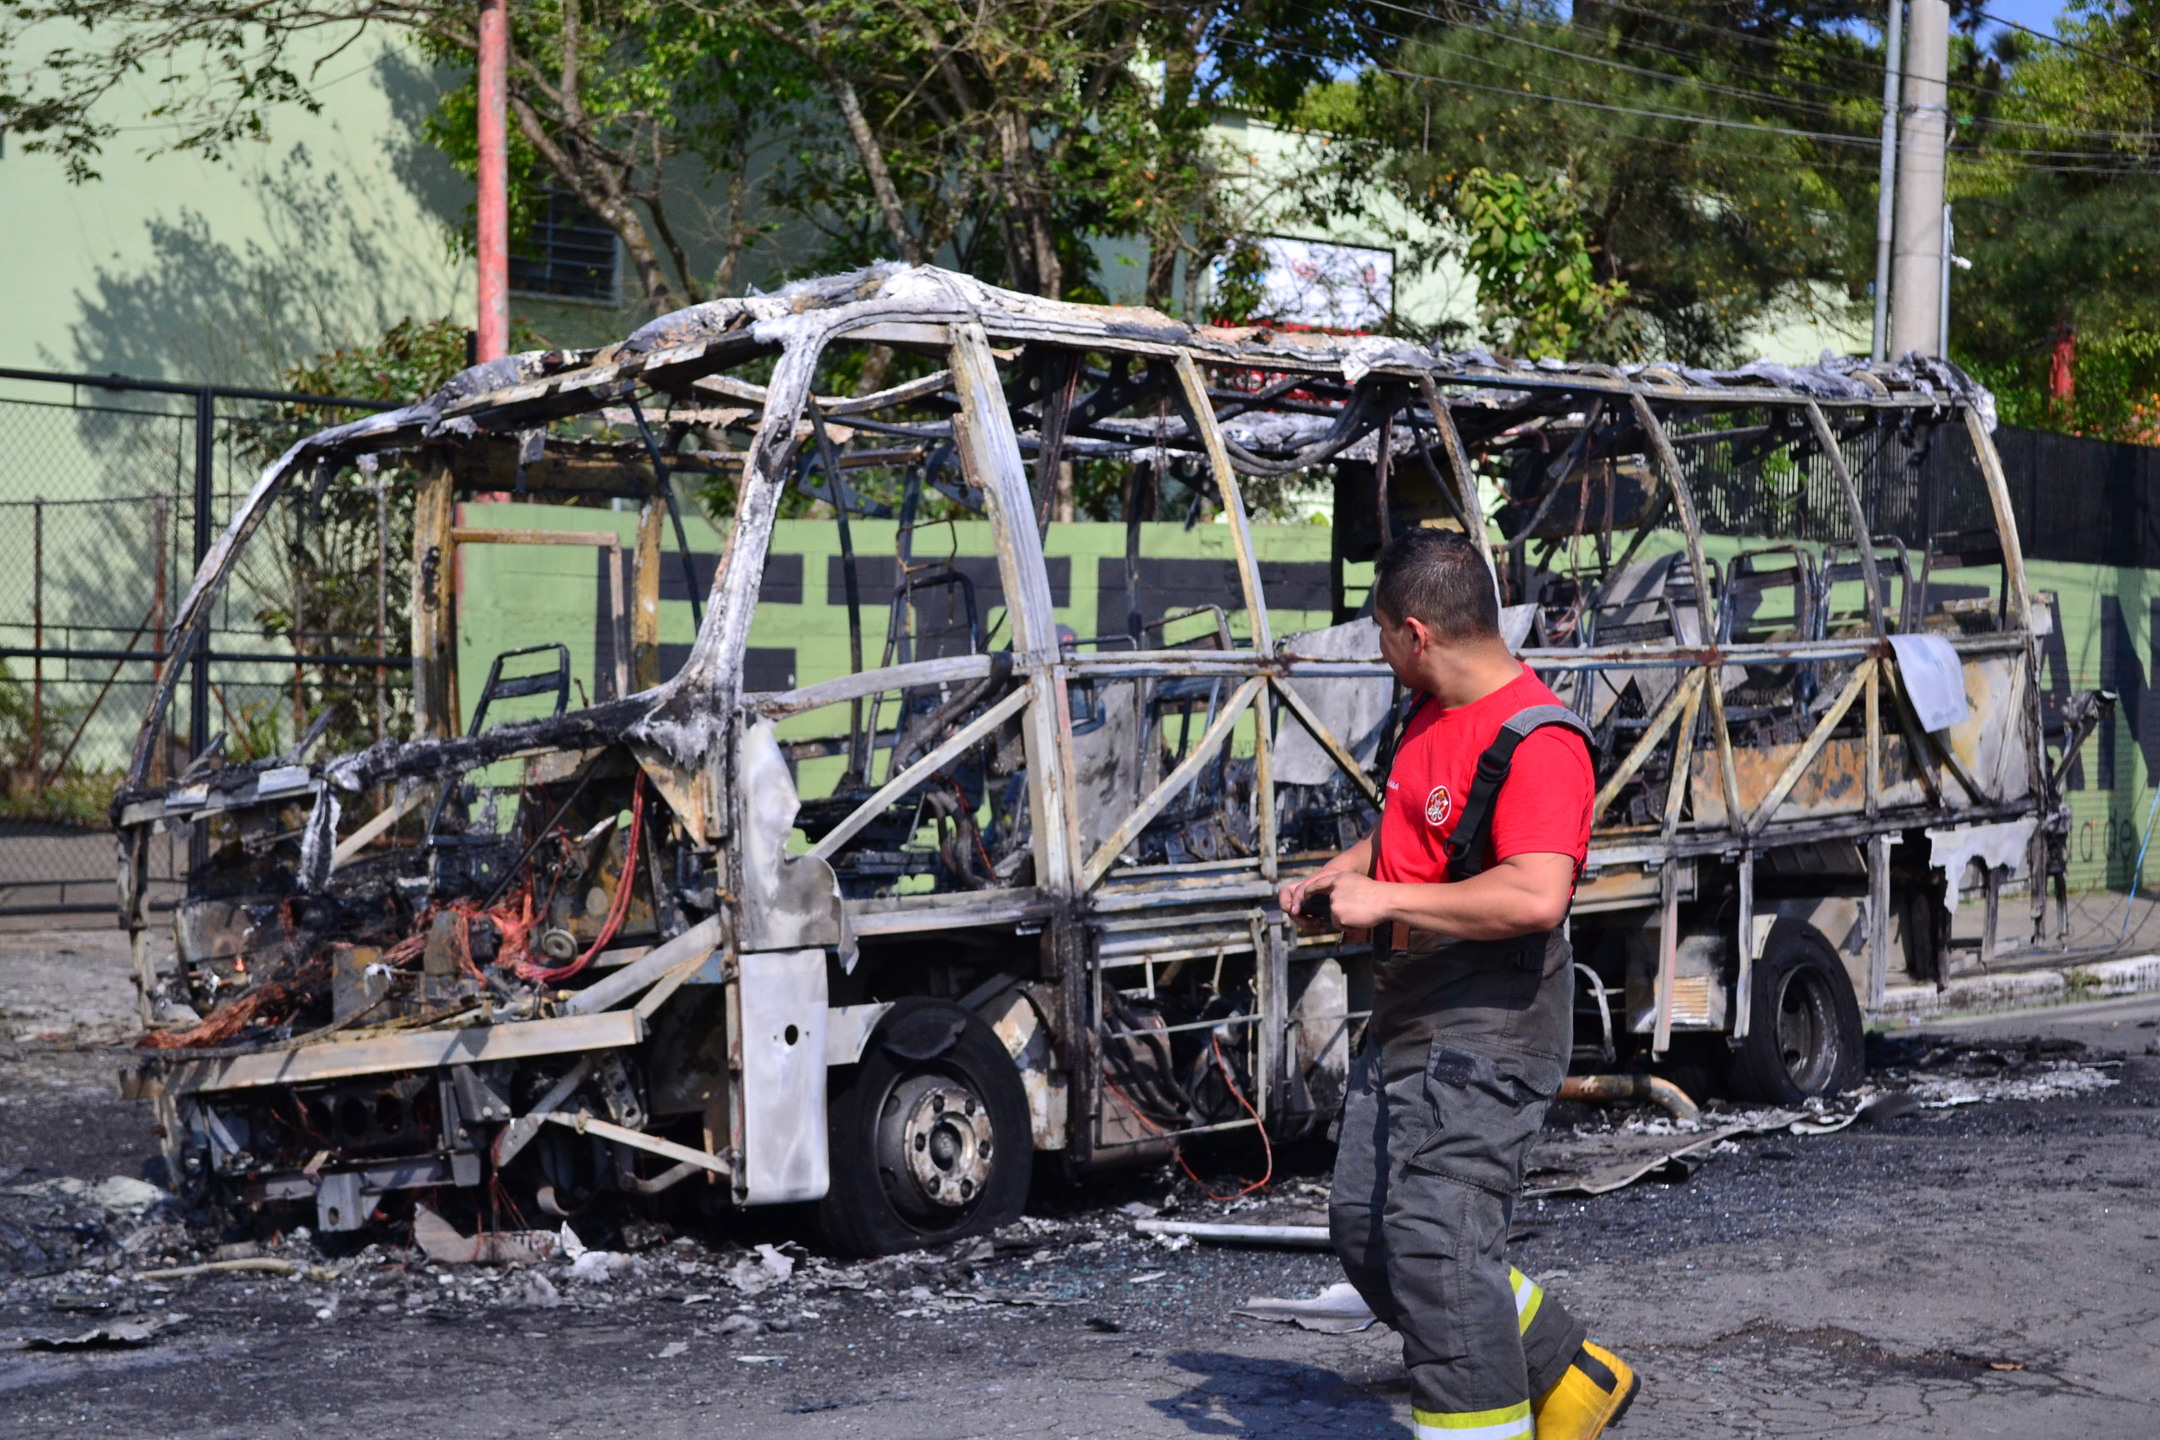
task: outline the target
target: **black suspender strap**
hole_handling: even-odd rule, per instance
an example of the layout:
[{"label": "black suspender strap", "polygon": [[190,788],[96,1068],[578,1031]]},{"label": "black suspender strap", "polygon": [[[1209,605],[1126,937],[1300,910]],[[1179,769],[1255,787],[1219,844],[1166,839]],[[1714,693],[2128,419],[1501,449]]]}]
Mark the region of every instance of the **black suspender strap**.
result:
[{"label": "black suspender strap", "polygon": [[[1432,698],[1428,692],[1418,691],[1409,703],[1402,716],[1395,747],[1389,756],[1387,768],[1380,776],[1380,790],[1383,812],[1386,801],[1387,786],[1392,777],[1392,770],[1401,753],[1402,743],[1407,737],[1410,724]],[[1368,876],[1378,873],[1384,815],[1382,821],[1376,823],[1372,832],[1373,853]]]},{"label": "black suspender strap", "polygon": [[1494,806],[1500,789],[1510,774],[1514,754],[1520,743],[1537,729],[1553,726],[1574,730],[1588,744],[1591,738],[1588,726],[1576,713],[1562,705],[1535,705],[1520,711],[1503,724],[1495,738],[1479,758],[1474,778],[1454,828],[1444,847],[1448,860],[1446,879],[1451,882],[1465,880],[1484,870]]}]

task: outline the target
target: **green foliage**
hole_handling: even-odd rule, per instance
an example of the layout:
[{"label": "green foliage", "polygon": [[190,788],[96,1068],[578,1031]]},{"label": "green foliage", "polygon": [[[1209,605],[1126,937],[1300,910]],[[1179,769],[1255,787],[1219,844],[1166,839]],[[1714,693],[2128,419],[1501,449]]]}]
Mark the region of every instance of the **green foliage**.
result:
[{"label": "green foliage", "polygon": [[[334,349],[299,362],[282,377],[285,387],[295,392],[347,398],[405,403],[433,393],[467,365],[467,330],[449,317],[427,320],[405,317],[391,326],[372,344]],[[513,348],[535,348],[543,341],[525,326]],[[319,414],[319,407],[308,407],[310,413]]]},{"label": "green foliage", "polygon": [[[243,552],[234,585],[266,638],[280,641],[298,655],[375,655],[378,642],[392,659],[408,652],[414,470],[389,456],[376,472],[345,469],[316,494],[297,486],[282,500],[269,531]],[[326,706],[336,711],[321,746],[330,751],[357,749],[382,733],[405,734],[409,727],[409,694],[403,674],[370,666],[310,664],[288,694],[278,700],[222,695],[228,755],[253,759],[283,751]],[[422,320],[406,317],[369,344],[334,349],[303,360],[284,373],[281,386],[297,393],[402,403],[425,397],[466,367],[466,330],[450,318]],[[319,405],[290,404],[240,438],[263,464],[304,434],[358,414]],[[512,333],[513,348],[541,348],[542,339],[521,323]]]},{"label": "green foliage", "polygon": [[1953,354],[1964,360],[1973,375],[1996,394],[2000,419],[2007,424],[2145,444],[2160,442],[2160,333],[2142,327],[2106,331],[2075,340],[2074,391],[2068,398],[2059,398],[2050,390],[2052,348],[2032,357],[2013,355],[2006,360],[1974,357],[1971,351],[1953,343]]},{"label": "green foliage", "polygon": [[867,7],[844,0],[737,0],[727,13],[765,28],[815,70],[827,103],[804,108],[793,171],[778,193],[789,212],[816,227],[825,242],[816,258],[828,267],[881,257],[938,261],[1028,292],[1079,299],[1099,290],[1090,238],[1142,236],[1150,244],[1145,292],[1151,304],[1171,304],[1181,261],[1189,310],[1204,266],[1254,217],[1211,126],[1221,109],[1282,116],[1341,58],[1361,53],[1362,35],[1334,10],[1274,0],[1230,0],[1197,8],[1159,0],[996,0],[987,3],[917,0]]},{"label": "green foliage", "polygon": [[103,828],[108,807],[121,777],[119,772],[87,771],[70,751],[70,740],[85,717],[80,706],[58,704],[49,689],[39,704],[29,680],[15,676],[5,662],[0,662],[0,816]]},{"label": "green foliage", "polygon": [[[1305,119],[1340,136],[1307,189],[1313,213],[1367,207],[1379,191],[1436,227],[1440,238],[1408,259],[1428,264],[1478,241],[1462,235],[1466,180],[1477,170],[1546,187],[1537,177],[1566,177],[1558,235],[1579,227],[1582,247],[1560,238],[1532,295],[1488,294],[1488,341],[1508,344],[1517,326],[1572,353],[1608,360],[1663,354],[1701,363],[1733,360],[1764,322],[1807,313],[1831,320],[1848,315],[1872,269],[1873,161],[1865,147],[1879,119],[1880,63],[1859,26],[1881,9],[1844,0],[1683,0],[1659,6],[1509,0],[1481,7],[1436,6],[1423,22],[1391,10],[1385,62],[1309,96]],[[1540,306],[1569,326],[1564,346],[1537,315],[1513,315],[1517,302]],[[1577,279],[1585,255],[1593,280]]]},{"label": "green foliage", "polygon": [[[2160,437],[2160,187],[2150,167],[2160,148],[2160,44],[2160,7],[2147,0],[2117,5],[2078,0],[2061,26],[2079,51],[2021,38],[1984,49],[1964,43],[1955,56],[1953,102],[1964,146],[1950,176],[1957,252],[1972,264],[1952,277],[1951,356],[1994,389],[2007,422],[2150,444]],[[2057,347],[2071,358],[2072,395],[2055,393]]]},{"label": "green foliage", "polygon": [[1455,198],[1456,213],[1468,238],[1463,257],[1478,283],[1481,314],[1488,332],[1513,352],[1530,358],[1571,358],[1602,351],[1616,311],[1629,294],[1625,281],[1598,281],[1573,188],[1563,176],[1534,180],[1475,167],[1463,178]]},{"label": "green foliage", "polygon": [[1234,240],[1218,262],[1212,294],[1211,320],[1221,324],[1243,325],[1257,315],[1265,298],[1267,256],[1253,237],[1241,236]]},{"label": "green foliage", "polygon": [[[656,311],[739,287],[745,257],[761,246],[783,271],[822,269],[886,256],[937,262],[1041,294],[1098,299],[1092,237],[1146,237],[1149,300],[1167,304],[1182,262],[1189,309],[1201,269],[1255,214],[1210,126],[1223,108],[1282,117],[1319,79],[1368,50],[1366,7],[1284,0],[1221,0],[1198,8],[1160,0],[905,0],[877,7],[836,0],[534,0],[510,8],[512,229],[524,235],[555,191],[566,192],[619,235],[644,302]],[[172,148],[212,155],[269,131],[276,105],[320,106],[305,50],[387,25],[460,79],[425,125],[426,137],[469,174],[475,167],[476,6],[424,0],[386,11],[371,0],[158,0],[6,0],[0,7],[0,126],[26,148],[60,151],[84,179],[125,118],[109,104],[146,70],[167,75],[150,113]]]}]

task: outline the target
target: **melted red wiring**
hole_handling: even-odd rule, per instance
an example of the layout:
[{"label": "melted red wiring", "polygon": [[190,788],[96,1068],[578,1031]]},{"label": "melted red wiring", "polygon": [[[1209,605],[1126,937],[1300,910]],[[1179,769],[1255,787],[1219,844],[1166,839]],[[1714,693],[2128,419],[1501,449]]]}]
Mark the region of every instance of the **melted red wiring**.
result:
[{"label": "melted red wiring", "polygon": [[1180,1168],[1208,1198],[1219,1203],[1228,1203],[1265,1188],[1271,1183],[1273,1165],[1272,1146],[1263,1123],[1252,1105],[1237,1087],[1221,1051],[1219,1038],[1211,1038],[1211,1046],[1217,1065],[1222,1071],[1227,1088],[1256,1123],[1264,1148],[1265,1168],[1262,1178],[1229,1195],[1215,1193],[1185,1161],[1176,1133],[1155,1124],[1129,1096],[1106,1076],[1102,1083],[1143,1127],[1169,1142],[1173,1156]]},{"label": "melted red wiring", "polygon": [[553,984],[581,973],[613,938],[626,914],[634,887],[643,824],[645,797],[645,778],[641,770],[633,784],[632,817],[623,866],[607,917],[599,934],[583,954],[562,966],[549,969],[521,961],[517,966],[517,973],[524,978],[546,984]]}]

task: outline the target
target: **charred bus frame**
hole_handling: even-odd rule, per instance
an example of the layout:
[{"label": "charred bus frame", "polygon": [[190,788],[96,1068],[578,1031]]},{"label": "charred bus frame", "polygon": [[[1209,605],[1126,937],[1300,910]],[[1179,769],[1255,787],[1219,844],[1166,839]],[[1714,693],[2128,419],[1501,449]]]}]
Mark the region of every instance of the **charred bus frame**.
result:
[{"label": "charred bus frame", "polygon": [[[1398,707],[1345,575],[1398,524],[1456,525],[1487,550],[1523,655],[1594,725],[1599,791],[1591,857],[1575,910],[1584,1059],[1664,1061],[1690,1032],[1727,1037],[1742,1087],[1791,1099],[1851,1080],[1861,996],[1880,1003],[1899,931],[1909,977],[1940,974],[1944,894],[1978,855],[1991,905],[2006,878],[2058,875],[2063,824],[2039,721],[2035,614],[1981,391],[1939,363],[1709,372],[1513,362],[1384,340],[1189,328],[1152,312],[1044,302],[930,269],[884,268],[671,314],[604,351],[521,355],[470,370],[428,401],[310,436],[270,467],[205,560],[171,633],[176,654],[284,488],[393,451],[419,460],[413,574],[414,739],[315,762],[300,753],[148,783],[173,677],[153,702],[115,815],[148,1032],[128,1087],[160,1103],[175,1172],[257,1202],[314,1199],[325,1226],[357,1227],[386,1195],[519,1174],[550,1211],[607,1187],[651,1194],[702,1172],[738,1206],[819,1199],[840,1242],[866,1250],[966,1233],[1010,1215],[1026,1185],[1014,1149],[1060,1152],[1075,1169],[1164,1153],[1190,1136],[1264,1126],[1280,1137],[1326,1122],[1361,1018],[1370,949],[1341,935],[1300,936],[1273,905],[1277,884],[1370,824]],[[460,736],[453,664],[455,546],[477,539],[454,523],[459,495],[635,497],[627,698]],[[1227,528],[1239,593],[1204,634],[1173,645],[1162,622],[1087,640],[1059,628],[1042,542],[1058,464],[1107,459],[1181,470]],[[776,693],[745,690],[743,662],[781,495],[815,477],[843,532],[856,672]],[[988,518],[1006,633],[986,638],[968,584],[902,582],[888,608],[888,665],[863,667],[850,474],[907,471],[901,545],[928,489]],[[1274,633],[1242,489],[1249,478],[1332,474],[1337,625],[1284,641]],[[661,682],[657,611],[670,505],[670,471],[734,473],[740,500],[685,663]],[[152,972],[139,859],[156,828],[199,837],[174,974]],[[884,346],[929,372],[866,397],[815,397],[812,382],[841,346]],[[1931,732],[1914,709],[1913,640],[1950,663],[1969,715]],[[1725,523],[1787,538],[1716,558],[1705,493]],[[1994,594],[1945,596],[1939,569],[1995,568]],[[934,641],[920,607],[931,590],[968,617]]]}]

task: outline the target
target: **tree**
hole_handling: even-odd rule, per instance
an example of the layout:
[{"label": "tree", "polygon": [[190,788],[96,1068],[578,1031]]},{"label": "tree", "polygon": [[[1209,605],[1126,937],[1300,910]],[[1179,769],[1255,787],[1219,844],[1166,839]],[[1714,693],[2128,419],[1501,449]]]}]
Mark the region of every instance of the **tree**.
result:
[{"label": "tree", "polygon": [[1968,40],[1959,46],[1953,95],[1959,142],[1950,178],[1957,251],[1972,264],[1952,278],[1951,354],[1996,391],[2005,421],[2151,444],[2160,434],[2160,185],[2160,6],[2079,0],[2059,26],[2069,46],[2012,34],[1983,47]]},{"label": "tree", "polygon": [[1091,292],[1089,237],[1144,235],[1151,243],[1145,294],[1157,305],[1171,300],[1178,263],[1211,260],[1237,230],[1231,180],[1208,130],[1222,108],[1285,116],[1332,65],[1357,54],[1363,7],[1270,0],[1211,0],[1195,5],[1159,0],[903,0],[875,7],[834,0],[706,0],[736,23],[755,25],[816,71],[855,163],[806,165],[792,193],[796,211],[823,222],[839,262],[893,254],[912,263],[944,258],[982,277],[1046,296]]},{"label": "tree", "polygon": [[[673,0],[527,0],[512,7],[508,102],[512,139],[512,217],[517,234],[542,210],[548,189],[565,190],[619,235],[644,298],[655,311],[706,298],[712,279],[733,283],[729,270],[752,226],[744,221],[749,151],[766,114],[802,102],[811,92],[794,56],[760,30]],[[442,99],[427,136],[469,171],[474,168],[476,101],[469,73],[478,48],[476,5],[426,0],[0,0],[0,125],[28,150],[56,152],[77,181],[95,178],[102,149],[122,131],[130,88],[151,76],[150,115],[173,128],[164,148],[218,157],[237,143],[267,137],[279,105],[320,110],[314,86],[325,61],[376,30],[400,34],[430,58],[467,77]],[[718,169],[732,185],[721,275],[707,278],[693,270],[678,208],[682,179],[702,180]]]},{"label": "tree", "polygon": [[1561,177],[1533,181],[1476,167],[1460,182],[1454,204],[1467,238],[1463,257],[1478,282],[1482,316],[1486,329],[1514,353],[1529,357],[1564,356],[1605,348],[1604,337],[1628,292],[1625,281],[1597,281],[1590,246],[1580,223],[1579,203]]},{"label": "tree", "polygon": [[[1438,248],[1462,245],[1462,230],[1487,227],[1496,182],[1569,210],[1597,284],[1618,306],[1607,323],[1572,326],[1568,353],[1606,359],[1664,353],[1700,361],[1735,359],[1746,336],[1766,319],[1798,311],[1836,319],[1848,313],[1872,267],[1874,140],[1881,71],[1877,53],[1856,30],[1881,8],[1838,0],[1691,0],[1665,5],[1517,0],[1491,6],[1436,6],[1426,21],[1394,12],[1374,48],[1380,59],[1357,78],[1316,92],[1307,103],[1314,124],[1346,137],[1333,166],[1315,175],[1315,204],[1351,204],[1360,188],[1379,185],[1442,232]],[[1472,259],[1486,309],[1496,317],[1523,301],[1503,274]],[[1547,269],[1560,277],[1575,263],[1565,244]]]},{"label": "tree", "polygon": [[[827,236],[820,264],[888,257],[948,263],[1041,295],[1088,294],[1089,237],[1142,233],[1150,237],[1149,297],[1167,299],[1177,259],[1204,260],[1235,228],[1221,168],[1205,136],[1218,106],[1241,105],[1281,114],[1330,66],[1356,51],[1350,10],[1283,0],[983,0],[904,0],[876,7],[830,0],[532,0],[511,7],[512,225],[522,233],[554,188],[567,192],[620,235],[643,297],[656,310],[704,298],[714,284],[733,286],[745,244],[784,219],[808,222]],[[0,0],[0,123],[28,149],[56,151],[82,180],[121,129],[125,87],[157,73],[152,113],[175,128],[169,147],[211,155],[269,131],[275,106],[319,107],[306,54],[354,44],[370,26],[401,33],[432,59],[466,76],[429,121],[428,137],[470,171],[474,160],[475,7],[428,0]],[[681,202],[711,180],[727,188],[721,264],[712,276],[695,272]]]}]

